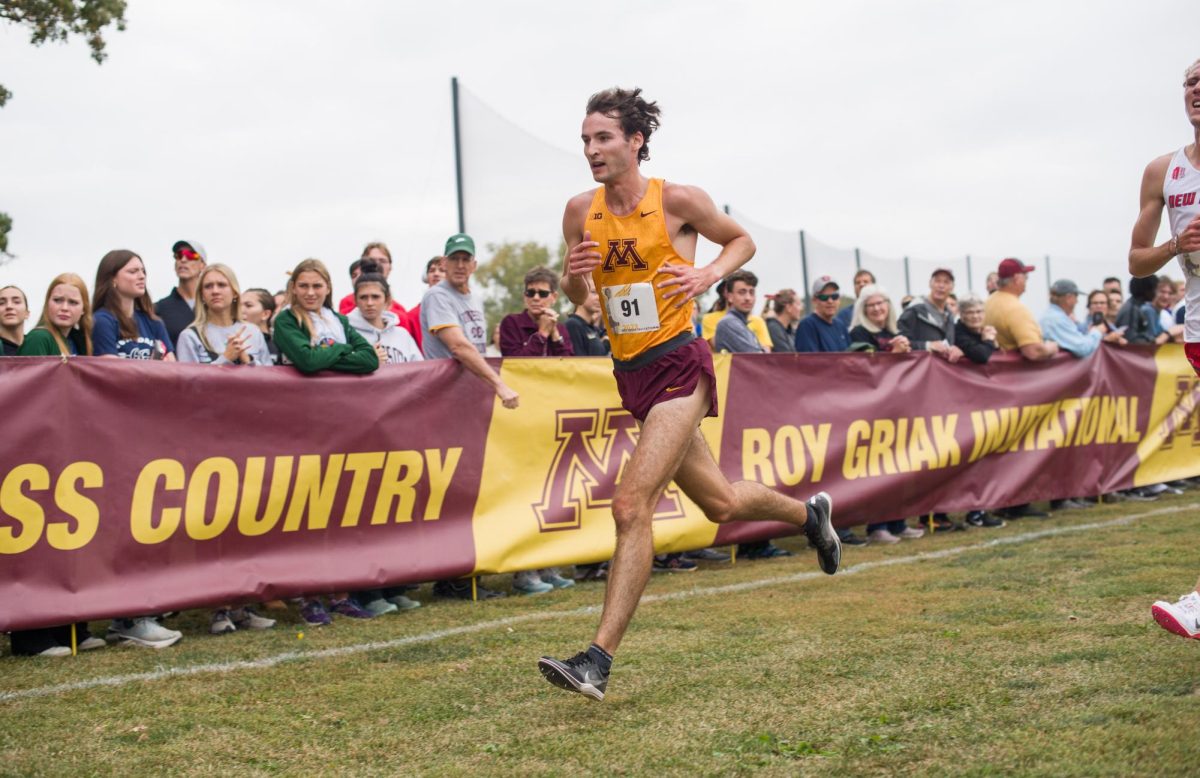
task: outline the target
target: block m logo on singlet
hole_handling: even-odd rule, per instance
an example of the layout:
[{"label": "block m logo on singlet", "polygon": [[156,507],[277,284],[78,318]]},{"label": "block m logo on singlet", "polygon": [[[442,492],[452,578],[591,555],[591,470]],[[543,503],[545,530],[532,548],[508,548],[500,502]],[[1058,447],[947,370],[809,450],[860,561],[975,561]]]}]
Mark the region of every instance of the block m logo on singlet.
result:
[{"label": "block m logo on singlet", "polygon": [[1178,375],[1176,379],[1176,404],[1160,425],[1159,432],[1163,439],[1161,450],[1173,449],[1177,443],[1194,447],[1200,447],[1200,382],[1195,375]]},{"label": "block m logo on singlet", "polygon": [[[556,438],[558,445],[544,486],[541,500],[531,506],[543,532],[580,528],[584,510],[610,508],[616,487],[637,443],[638,425],[629,413],[619,408],[599,410],[563,410],[556,413]],[[685,516],[678,488],[672,484],[665,490],[656,507],[654,520],[681,518]]]},{"label": "block m logo on singlet", "polygon": [[602,268],[603,272],[614,272],[617,267],[631,267],[635,270],[648,270],[648,264],[636,250],[637,238],[633,239],[620,239],[607,241],[608,245],[608,251],[603,262]]}]

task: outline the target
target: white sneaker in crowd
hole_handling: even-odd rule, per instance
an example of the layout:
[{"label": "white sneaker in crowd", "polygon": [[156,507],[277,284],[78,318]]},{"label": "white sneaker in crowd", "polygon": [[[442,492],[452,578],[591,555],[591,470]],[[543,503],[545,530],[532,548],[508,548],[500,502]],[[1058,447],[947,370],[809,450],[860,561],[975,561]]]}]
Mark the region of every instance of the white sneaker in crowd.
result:
[{"label": "white sneaker in crowd", "polygon": [[54,645],[38,653],[37,656],[46,657],[65,657],[71,655],[71,648],[59,645]]},{"label": "white sneaker in crowd", "polygon": [[210,623],[210,633],[214,635],[219,635],[231,633],[236,631],[236,627],[230,616],[229,610],[225,609],[218,609],[213,612]]},{"label": "white sneaker in crowd", "polygon": [[1178,602],[1172,604],[1164,601],[1157,601],[1152,607],[1152,615],[1159,625],[1170,632],[1187,638],[1200,639],[1200,593],[1192,591],[1180,598]]},{"label": "white sneaker in crowd", "polygon": [[915,539],[923,537],[925,533],[924,529],[917,527],[906,526],[904,530],[899,535],[900,538],[905,539]]},{"label": "white sneaker in crowd", "polygon": [[900,538],[885,529],[878,529],[868,534],[868,541],[876,543],[891,544],[900,543]]},{"label": "white sneaker in crowd", "polygon": [[265,617],[258,614],[249,607],[242,607],[230,611],[229,616],[238,629],[243,629],[263,630],[272,628],[276,625],[276,620]]},{"label": "white sneaker in crowd", "polygon": [[77,648],[78,651],[88,651],[107,647],[106,641],[101,638],[94,636],[89,636],[88,638],[78,643]]},{"label": "white sneaker in crowd", "polygon": [[107,632],[109,640],[126,644],[159,649],[171,646],[182,638],[182,632],[168,629],[158,624],[154,618],[149,616],[130,619],[115,619]]}]

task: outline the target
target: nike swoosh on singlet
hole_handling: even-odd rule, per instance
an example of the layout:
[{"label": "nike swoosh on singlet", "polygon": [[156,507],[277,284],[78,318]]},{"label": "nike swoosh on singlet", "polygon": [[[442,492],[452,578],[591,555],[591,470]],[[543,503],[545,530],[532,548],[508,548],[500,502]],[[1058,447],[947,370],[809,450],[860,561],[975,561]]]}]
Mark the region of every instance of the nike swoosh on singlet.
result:
[{"label": "nike swoosh on singlet", "polygon": [[664,391],[668,393],[674,392],[679,390],[683,388],[682,386],[677,386],[673,387],[667,387]]},{"label": "nike swoosh on singlet", "polygon": [[641,212],[641,217],[644,218],[657,212],[655,211],[657,210],[653,210],[649,212]]}]

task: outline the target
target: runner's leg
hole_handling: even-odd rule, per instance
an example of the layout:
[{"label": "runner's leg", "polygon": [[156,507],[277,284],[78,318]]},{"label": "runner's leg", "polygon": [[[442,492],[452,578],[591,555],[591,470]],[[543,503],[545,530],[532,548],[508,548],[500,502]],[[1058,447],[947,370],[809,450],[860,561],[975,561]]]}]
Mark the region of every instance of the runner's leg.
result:
[{"label": "runner's leg", "polygon": [[672,480],[685,455],[691,448],[691,438],[709,407],[708,382],[700,382],[705,390],[655,405],[642,425],[637,448],[625,467],[613,499],[613,514],[617,532],[616,549],[609,566],[604,607],[594,643],[613,655],[627,629],[651,573],[653,553],[652,517],[663,491]]}]

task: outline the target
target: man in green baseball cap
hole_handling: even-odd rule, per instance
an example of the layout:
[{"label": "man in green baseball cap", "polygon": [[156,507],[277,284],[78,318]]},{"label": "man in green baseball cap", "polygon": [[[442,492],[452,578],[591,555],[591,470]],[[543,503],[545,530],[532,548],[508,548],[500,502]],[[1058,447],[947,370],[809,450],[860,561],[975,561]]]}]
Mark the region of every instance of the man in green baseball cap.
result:
[{"label": "man in green baseball cap", "polygon": [[473,257],[475,254],[475,245],[473,239],[468,235],[464,233],[459,233],[450,237],[445,244],[444,256],[448,257],[457,252],[464,252]]}]

